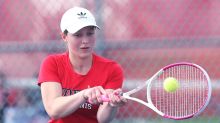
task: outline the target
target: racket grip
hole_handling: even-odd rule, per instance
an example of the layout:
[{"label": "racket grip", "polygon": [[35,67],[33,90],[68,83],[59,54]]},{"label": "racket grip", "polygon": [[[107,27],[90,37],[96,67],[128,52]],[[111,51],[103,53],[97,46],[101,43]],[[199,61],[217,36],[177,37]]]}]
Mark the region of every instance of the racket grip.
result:
[{"label": "racket grip", "polygon": [[[106,95],[101,95],[101,98],[103,102],[110,102],[110,100],[108,96]],[[118,94],[116,94],[114,95],[122,96],[122,93]],[[89,103],[92,103],[90,102],[92,101],[88,100]]]},{"label": "racket grip", "polygon": [[[109,100],[108,96],[104,95],[101,95],[101,98],[103,102],[110,102],[110,98]],[[87,101],[90,103],[92,103],[92,101],[90,100]]]},{"label": "racket grip", "polygon": [[101,95],[101,98],[103,102],[109,102],[111,100],[107,97],[109,96],[103,95]]},{"label": "racket grip", "polygon": [[[110,102],[110,100],[108,96],[106,95],[101,95],[101,98],[103,102]],[[121,96],[124,94],[122,93],[114,93],[114,95]]]}]

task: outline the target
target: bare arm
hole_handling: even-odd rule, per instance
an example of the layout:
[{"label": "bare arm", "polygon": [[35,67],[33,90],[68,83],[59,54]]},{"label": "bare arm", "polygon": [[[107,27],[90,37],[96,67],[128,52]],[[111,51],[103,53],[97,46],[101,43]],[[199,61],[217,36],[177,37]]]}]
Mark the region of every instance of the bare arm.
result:
[{"label": "bare arm", "polygon": [[99,99],[101,94],[106,94],[106,93],[102,87],[100,86],[95,87],[86,89],[79,92],[73,95],[67,96],[62,96],[62,88],[60,84],[56,82],[45,82],[41,84],[41,90],[43,102],[45,108],[49,116],[54,119],[58,119],[69,115],[74,112],[79,108],[81,104],[85,103],[87,100],[91,100],[91,104],[103,103],[101,102],[103,101]]},{"label": "bare arm", "polygon": [[97,118],[99,122],[100,123],[108,123],[112,121],[116,114],[119,106],[121,106],[125,104],[126,102],[126,100],[114,94],[116,93],[120,93],[121,91],[121,89],[119,89],[115,90],[115,91],[111,89],[108,89],[106,90],[109,95],[109,99],[112,101],[108,102],[104,102],[102,106],[101,104],[98,110],[97,117]]},{"label": "bare arm", "polygon": [[82,104],[86,101],[83,96],[83,91],[80,92],[76,94],[69,96],[62,97],[62,89],[60,84],[56,82],[45,82],[41,84],[41,90],[43,102],[45,108],[48,114],[51,118],[56,119],[67,116],[68,115],[77,110],[80,106]]},{"label": "bare arm", "polygon": [[108,123],[113,120],[117,112],[118,108],[117,107],[113,107],[108,104],[110,103],[105,103],[102,105],[100,105],[97,115],[97,120],[98,118],[99,123]]}]

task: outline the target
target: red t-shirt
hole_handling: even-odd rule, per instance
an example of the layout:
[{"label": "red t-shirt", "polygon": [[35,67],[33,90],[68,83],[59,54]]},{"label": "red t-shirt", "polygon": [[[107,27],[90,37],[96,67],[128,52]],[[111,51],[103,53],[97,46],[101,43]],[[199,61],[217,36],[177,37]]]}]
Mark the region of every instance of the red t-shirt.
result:
[{"label": "red t-shirt", "polygon": [[[61,84],[62,88],[62,95],[64,96],[71,95],[80,91],[81,90],[88,88],[88,86],[92,87],[97,86],[101,86],[106,89],[117,89],[122,87],[123,77],[123,72],[121,67],[115,62],[96,55],[97,54],[93,54],[93,63],[91,68],[87,74],[85,75],[81,75],[76,73],[72,67],[68,55],[68,51],[67,53],[52,55],[48,56],[43,62],[39,73],[38,84],[39,85],[44,82],[57,82]],[[97,111],[98,109],[98,105],[93,105],[87,102],[83,104],[82,104],[79,109],[70,115],[61,119],[57,120],[50,120],[50,123],[96,123],[98,122],[96,118]]]}]

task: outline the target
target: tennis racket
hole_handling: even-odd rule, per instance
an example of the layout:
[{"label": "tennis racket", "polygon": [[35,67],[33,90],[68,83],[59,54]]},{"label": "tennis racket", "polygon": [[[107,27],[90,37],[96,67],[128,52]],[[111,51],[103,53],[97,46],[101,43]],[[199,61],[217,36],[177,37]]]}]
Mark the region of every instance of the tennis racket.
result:
[{"label": "tennis racket", "polygon": [[[208,104],[211,97],[211,89],[212,91],[210,79],[206,71],[202,67],[198,65],[193,63],[181,62],[182,63],[177,63],[166,66],[160,70],[143,84],[137,87],[130,91],[120,94],[125,98],[129,100],[135,101],[144,105],[148,107],[163,117],[178,120],[186,119],[191,118],[199,114],[205,109]],[[179,85],[178,89],[174,92],[168,92],[164,90],[163,83],[167,77],[173,77],[177,79]],[[132,95],[144,89],[148,88],[147,89],[146,96],[146,100],[143,100],[136,97],[132,97]],[[103,101],[109,102],[109,98],[105,96],[102,96]]]}]

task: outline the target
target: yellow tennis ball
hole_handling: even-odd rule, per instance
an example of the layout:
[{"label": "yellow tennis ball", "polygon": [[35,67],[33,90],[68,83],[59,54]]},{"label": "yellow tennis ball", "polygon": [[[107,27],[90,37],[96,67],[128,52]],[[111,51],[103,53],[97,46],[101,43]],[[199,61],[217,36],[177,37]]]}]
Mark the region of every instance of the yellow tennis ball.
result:
[{"label": "yellow tennis ball", "polygon": [[174,92],[178,89],[179,85],[177,79],[176,79],[172,77],[169,77],[165,79],[163,85],[164,89],[168,92]]}]

